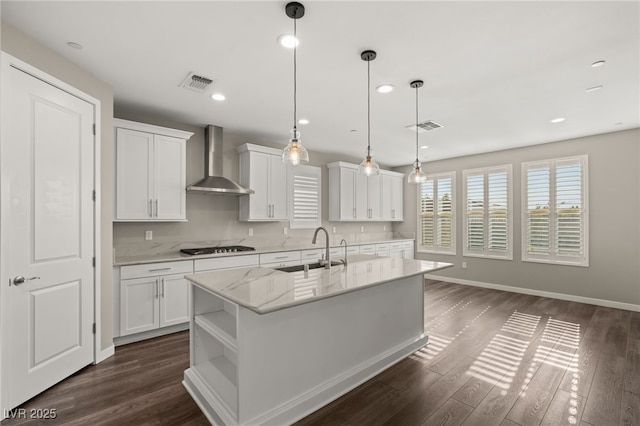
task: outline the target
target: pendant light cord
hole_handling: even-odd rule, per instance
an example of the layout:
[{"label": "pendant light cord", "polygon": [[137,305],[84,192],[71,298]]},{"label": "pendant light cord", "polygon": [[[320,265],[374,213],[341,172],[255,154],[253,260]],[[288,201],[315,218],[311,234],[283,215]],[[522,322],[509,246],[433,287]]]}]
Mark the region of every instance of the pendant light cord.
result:
[{"label": "pendant light cord", "polygon": [[416,90],[416,109],[415,107],[416,113],[416,167],[419,161],[419,147],[418,149],[419,144],[419,140],[418,129],[419,131],[418,122],[418,88],[419,88],[416,84],[415,92]]},{"label": "pendant light cord", "polygon": [[[293,105],[294,105],[293,114],[293,129],[296,130],[297,105],[297,42],[298,44],[297,35],[297,27],[296,23],[297,19],[294,17],[294,55],[293,72],[294,76],[293,95],[294,100]],[[292,135],[297,139],[296,134]]]},{"label": "pendant light cord", "polygon": [[367,119],[368,133],[367,135],[368,143],[367,155],[370,156],[370,128],[371,124],[370,115],[370,60],[371,59],[367,60],[367,87],[368,101],[368,105],[367,109],[368,109]]}]

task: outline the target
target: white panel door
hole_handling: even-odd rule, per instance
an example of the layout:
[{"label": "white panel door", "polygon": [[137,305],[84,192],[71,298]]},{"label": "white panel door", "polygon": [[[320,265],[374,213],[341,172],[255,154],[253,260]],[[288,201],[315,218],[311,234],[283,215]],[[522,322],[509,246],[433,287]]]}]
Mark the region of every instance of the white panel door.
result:
[{"label": "white panel door", "polygon": [[152,175],[152,164],[153,134],[127,129],[118,128],[116,138],[116,154],[117,158],[116,179],[116,219],[129,219],[148,220],[153,217],[153,195],[150,191]]},{"label": "white panel door", "polygon": [[0,226],[3,242],[2,315],[3,407],[13,408],[94,361],[94,337],[92,331],[94,319],[94,272],[92,264],[94,253],[94,205],[92,197],[94,186],[94,106],[74,96],[6,64],[2,71],[2,142],[1,146],[2,218]]},{"label": "white panel door", "polygon": [[152,181],[154,185],[154,219],[159,220],[177,220],[186,218],[185,205],[185,196],[186,174],[183,168],[185,164],[185,143],[183,139],[159,135],[155,135],[153,152],[154,162],[154,176]]},{"label": "white panel door", "polygon": [[368,197],[369,217],[370,220],[380,220],[382,219],[381,186],[381,175],[372,175],[368,176],[368,180],[367,193]]},{"label": "white panel door", "polygon": [[391,190],[391,197],[392,219],[395,221],[403,221],[403,199],[404,201],[403,193],[404,189],[403,185],[404,181],[404,178],[399,176],[393,176],[391,182],[392,187]]},{"label": "white panel door", "polygon": [[368,194],[367,196],[368,188],[368,176],[361,173],[360,174],[358,170],[354,170],[355,178],[355,197],[356,219],[364,221],[369,219],[370,215],[370,212],[368,204]]},{"label": "white panel door", "polygon": [[170,326],[177,324],[185,323],[189,321],[189,283],[182,275],[176,275],[161,277],[160,313],[160,327]]},{"label": "white panel door", "polygon": [[356,205],[355,203],[356,197],[355,193],[356,189],[356,176],[357,170],[342,168],[339,170],[340,176],[340,186],[339,190],[340,202],[340,220],[356,220]]}]

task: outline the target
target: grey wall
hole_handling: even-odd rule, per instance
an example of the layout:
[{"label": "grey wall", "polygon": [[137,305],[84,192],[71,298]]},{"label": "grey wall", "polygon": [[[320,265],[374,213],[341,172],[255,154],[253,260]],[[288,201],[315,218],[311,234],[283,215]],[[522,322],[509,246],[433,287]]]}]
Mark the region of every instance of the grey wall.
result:
[{"label": "grey wall", "polygon": [[[146,229],[153,231],[153,242],[191,242],[213,240],[226,240],[247,237],[249,228],[253,228],[254,238],[282,240],[284,227],[289,227],[289,222],[250,223],[238,221],[239,209],[239,202],[237,197],[199,195],[200,194],[187,194],[187,222],[169,223],[114,223],[113,229],[114,243],[115,247],[134,244],[145,244],[144,237]],[[211,123],[204,123],[200,126],[196,127],[173,121],[161,113],[151,114],[116,105],[114,117],[194,132],[193,136],[187,143],[187,185],[204,177],[204,126],[208,124],[217,124],[214,117]],[[364,222],[360,223],[328,222],[328,169],[324,166],[331,161],[343,161],[359,163],[361,159],[342,156],[310,152],[310,165],[322,166],[322,210],[323,224],[330,233],[335,226],[337,235],[352,235],[360,233],[360,227],[364,225],[366,234],[386,232],[391,232],[391,222]],[[239,168],[238,156],[235,147],[246,143],[252,143],[268,146],[263,142],[257,142],[239,137],[224,130],[224,157],[223,164],[225,176],[238,182]],[[292,239],[307,239],[310,243],[314,230],[289,230],[288,237]],[[284,148],[287,141],[283,140],[267,145],[276,148]]]},{"label": "grey wall", "polygon": [[[456,171],[456,235],[457,255],[453,256],[419,253],[417,257],[423,259],[434,259],[454,263],[456,267],[438,272],[440,276],[527,289],[640,305],[640,128],[529,147],[425,163],[426,173]],[[589,267],[564,266],[521,262],[521,162],[571,156],[589,154]],[[513,164],[514,248],[512,261],[462,257],[462,174],[462,170],[503,164]],[[394,226],[394,230],[409,232],[417,230],[417,188],[408,184],[405,188],[405,222]],[[467,263],[467,269],[460,268],[463,261]],[[410,168],[396,169],[408,173]]]},{"label": "grey wall", "polygon": [[101,346],[104,350],[113,344],[112,274],[112,227],[114,167],[113,132],[113,92],[110,86],[96,77],[49,49],[38,43],[14,27],[2,21],[1,32],[1,46],[2,50],[70,85],[100,100],[101,104],[101,115],[100,119],[101,129],[101,147],[100,151],[101,161],[101,184],[98,190],[101,204],[101,222],[99,231],[101,242],[101,256],[99,260],[101,267],[101,274],[99,284],[101,291]]}]

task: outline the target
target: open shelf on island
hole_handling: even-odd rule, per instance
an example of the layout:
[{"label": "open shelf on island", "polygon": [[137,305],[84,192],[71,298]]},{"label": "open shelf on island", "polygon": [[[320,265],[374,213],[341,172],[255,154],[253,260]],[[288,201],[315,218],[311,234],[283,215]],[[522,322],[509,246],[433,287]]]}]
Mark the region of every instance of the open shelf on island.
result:
[{"label": "open shelf on island", "polygon": [[218,338],[226,345],[235,351],[237,351],[236,331],[236,318],[223,310],[204,314],[196,315],[195,318],[195,322],[205,330]]}]

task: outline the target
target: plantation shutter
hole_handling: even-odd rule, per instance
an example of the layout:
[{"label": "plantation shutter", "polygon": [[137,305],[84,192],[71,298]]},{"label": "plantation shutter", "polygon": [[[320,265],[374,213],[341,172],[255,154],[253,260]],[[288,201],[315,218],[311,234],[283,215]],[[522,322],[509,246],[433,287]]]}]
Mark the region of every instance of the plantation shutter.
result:
[{"label": "plantation shutter", "polygon": [[467,170],[463,171],[465,204],[464,221],[464,245],[463,254],[469,256],[475,256],[512,259],[512,209],[511,205],[512,181],[512,165],[506,165],[474,170]]},{"label": "plantation shutter", "polygon": [[588,266],[588,243],[586,174],[587,156],[575,157],[528,163],[523,163],[523,174],[526,178],[526,188],[523,188],[523,206],[526,226],[523,230],[523,241],[527,243],[523,250],[523,260]]},{"label": "plantation shutter", "polygon": [[291,169],[292,180],[291,181],[291,204],[290,225],[291,229],[314,228],[321,226],[321,167],[302,165],[297,165]]},{"label": "plantation shutter", "polygon": [[427,180],[418,186],[419,208],[418,228],[419,240],[419,250],[455,254],[454,209],[454,202],[455,172],[448,173],[428,176]]}]

